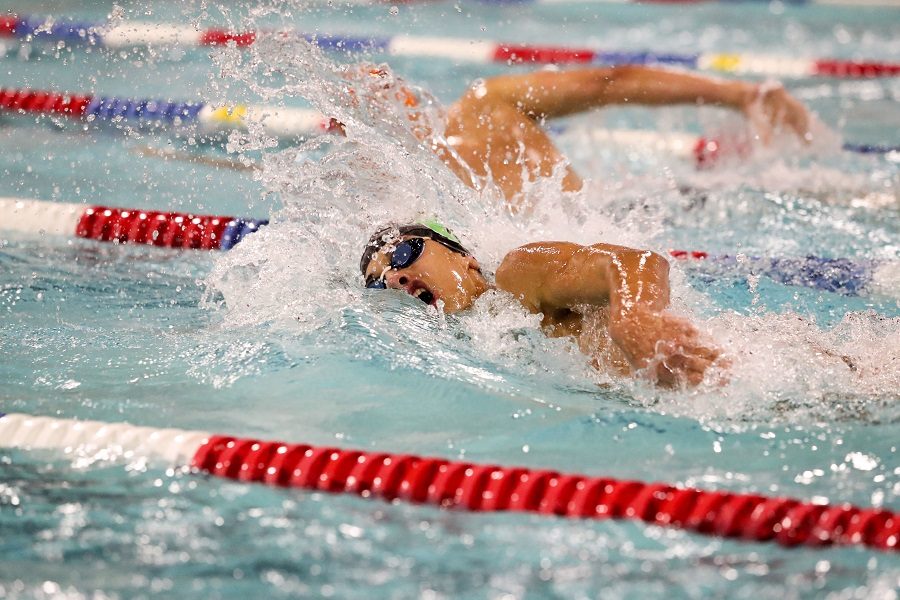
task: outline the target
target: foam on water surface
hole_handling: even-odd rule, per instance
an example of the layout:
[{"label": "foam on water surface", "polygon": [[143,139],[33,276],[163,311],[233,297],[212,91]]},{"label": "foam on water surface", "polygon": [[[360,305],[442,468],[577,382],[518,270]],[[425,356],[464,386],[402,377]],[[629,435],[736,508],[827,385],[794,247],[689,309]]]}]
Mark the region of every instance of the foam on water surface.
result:
[{"label": "foam on water surface", "polygon": [[[611,242],[656,249],[683,248],[755,256],[818,255],[885,260],[898,258],[897,162],[890,157],[847,157],[822,135],[809,149],[785,141],[704,171],[658,150],[592,143],[589,127],[743,134],[741,121],[716,109],[613,109],[579,118],[556,140],[590,183],[578,194],[563,194],[553,178],[528,188],[525,210],[508,212],[491,188],[476,192],[462,185],[411,132],[407,107],[383,89],[401,78],[423,99],[423,125],[437,125],[446,106],[473,79],[504,71],[396,59],[375,77],[371,58],[321,52],[303,41],[263,36],[254,48],[217,48],[212,67],[203,53],[161,48],[145,53],[64,55],[73,68],[57,69],[38,48],[5,58],[11,83],[36,86],[43,76],[78,90],[95,85],[108,94],[155,93],[164,80],[172,97],[312,107],[344,121],[348,134],[285,148],[258,128],[230,137],[228,150],[264,166],[254,177],[135,157],[128,146],[146,142],[219,157],[222,151],[198,139],[115,129],[100,133],[16,123],[2,132],[12,149],[3,165],[13,176],[1,195],[191,210],[273,218],[271,224],[223,255],[201,255],[3,235],[0,255],[0,346],[4,409],[456,458],[896,508],[899,491],[895,460],[900,382],[900,308],[890,294],[854,298],[788,286],[748,273],[706,272],[673,262],[674,310],[692,317],[731,363],[694,390],[668,391],[593,370],[570,341],[544,337],[536,319],[503,293],[486,294],[465,314],[446,316],[405,295],[363,290],[357,266],[362,244],[379,222],[439,216],[491,271],[513,246],[540,239]],[[0,586],[7,596],[320,596],[421,597],[580,596],[772,597],[895,596],[897,559],[842,548],[808,552],[699,538],[680,532],[619,522],[567,523],[508,515],[484,517],[224,483],[130,465],[87,469],[55,455],[7,453],[0,457],[0,525],[11,553]],[[765,26],[754,25],[730,6],[686,8],[635,6],[569,11],[559,8],[446,6],[356,8],[348,28],[361,33],[447,28],[450,36],[562,41],[565,34],[609,47],[651,45],[679,51],[760,50],[794,36],[810,54],[897,54],[896,37],[857,10],[808,18],[789,5],[781,17],[762,7],[747,7]],[[896,82],[838,83],[798,82],[796,88],[846,140],[880,141],[892,122]],[[334,31],[344,18],[297,2],[263,2],[248,6],[197,5],[186,21],[245,29],[298,29],[312,16]],[[118,17],[172,21],[162,8],[134,4],[116,12]],[[99,78],[92,68],[130,76]],[[824,16],[841,24],[822,29]]]},{"label": "foam on water surface", "polygon": [[[758,290],[750,311],[729,311],[690,286],[677,265],[673,274],[677,309],[698,319],[703,330],[722,347],[731,366],[715,370],[699,390],[670,393],[592,371],[569,342],[544,339],[535,320],[500,292],[481,299],[469,314],[449,319],[396,295],[362,290],[356,266],[362,243],[378,223],[411,221],[434,214],[456,231],[490,273],[510,248],[538,239],[563,239],[583,243],[599,241],[665,250],[675,228],[696,232],[699,223],[722,224],[736,217],[773,223],[766,237],[744,240],[741,250],[786,255],[808,252],[806,240],[780,241],[793,220],[811,220],[854,235],[869,209],[818,198],[806,188],[853,187],[857,190],[892,184],[890,176],[840,178],[837,170],[809,163],[811,158],[779,158],[776,150],[766,150],[753,159],[756,165],[679,176],[679,180],[707,189],[703,205],[685,210],[684,197],[665,180],[632,178],[629,190],[602,175],[576,194],[561,193],[558,178],[539,182],[526,190],[523,210],[508,211],[493,188],[477,191],[462,186],[412,132],[418,126],[439,135],[444,107],[428,92],[398,78],[387,65],[338,65],[309,43],[275,36],[261,39],[248,55],[228,55],[224,68],[270,101],[301,95],[323,113],[333,115],[346,125],[347,136],[313,141],[300,148],[267,153],[259,178],[280,200],[271,225],[219,259],[207,283],[224,297],[228,321],[244,327],[275,322],[286,332],[327,337],[340,347],[357,348],[359,332],[339,326],[350,312],[376,337],[392,332],[378,348],[386,355],[410,355],[400,369],[417,369],[449,379],[472,380],[474,364],[490,373],[492,365],[551,379],[561,372],[578,383],[611,385],[642,404],[662,402],[669,411],[701,418],[760,421],[795,417],[810,409],[812,418],[824,417],[835,398],[846,397],[859,404],[860,419],[893,418],[891,405],[900,377],[896,351],[897,319],[871,311],[853,311],[837,325],[792,310],[769,312]],[[895,218],[881,228],[865,223],[877,257],[897,256],[887,243],[896,232]],[[393,94],[399,85],[412,86],[426,108],[415,123],[409,121],[410,110]],[[266,147],[265,138],[253,135],[238,141],[243,149]],[[707,245],[729,243],[728,231],[699,238]],[[877,344],[845,346],[843,339],[857,339],[875,334]],[[851,246],[831,237],[833,251],[851,251]],[[781,153],[798,151],[795,141],[781,141]]]}]

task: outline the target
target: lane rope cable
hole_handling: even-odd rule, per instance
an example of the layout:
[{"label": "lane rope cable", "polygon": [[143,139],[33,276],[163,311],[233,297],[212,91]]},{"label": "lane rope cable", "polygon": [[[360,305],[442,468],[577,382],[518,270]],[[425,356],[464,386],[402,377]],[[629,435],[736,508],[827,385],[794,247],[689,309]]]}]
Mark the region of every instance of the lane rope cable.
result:
[{"label": "lane rope cable", "polygon": [[670,484],[614,479],[523,467],[509,467],[411,455],[284,443],[173,429],[158,429],[120,424],[9,414],[0,417],[0,446],[9,448],[62,450],[71,455],[120,456],[129,460],[165,461],[170,466],[189,466],[200,472],[232,480],[408,502],[474,512],[514,511],[583,519],[632,519],[659,526],[678,528],[700,534],[764,542],[773,541],[784,546],[858,545],[885,551],[897,551],[900,546],[900,516],[888,510],[805,502],[797,499],[680,487]]}]

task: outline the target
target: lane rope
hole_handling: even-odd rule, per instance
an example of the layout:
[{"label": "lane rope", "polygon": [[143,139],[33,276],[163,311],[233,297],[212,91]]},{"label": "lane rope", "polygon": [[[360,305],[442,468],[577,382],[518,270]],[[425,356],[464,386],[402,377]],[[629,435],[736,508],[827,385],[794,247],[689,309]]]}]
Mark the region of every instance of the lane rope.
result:
[{"label": "lane rope", "polygon": [[[580,48],[471,39],[413,35],[369,36],[318,33],[314,34],[285,31],[280,34],[300,36],[324,49],[342,52],[377,53],[394,56],[442,58],[461,62],[523,64],[670,65],[686,68],[742,75],[759,75],[783,77],[812,77],[861,78],[900,76],[900,63],[867,59],[860,60],[800,58],[776,55],[721,53],[683,53],[660,51],[610,50],[591,47]],[[230,44],[245,47],[254,43],[257,32],[233,32],[217,28],[200,30],[188,25],[142,22],[108,24],[39,17],[9,15],[0,19],[0,35],[25,40],[45,40],[77,45],[101,46],[115,49],[156,45],[200,47]]]},{"label": "lane rope", "polygon": [[218,106],[204,102],[177,102],[154,99],[137,99],[86,94],[71,94],[30,89],[0,88],[0,111],[22,114],[49,115],[57,114],[90,122],[130,123],[137,125],[176,126],[198,126],[203,132],[227,131],[247,128],[252,124],[259,124],[267,134],[282,138],[311,136],[327,132],[332,124],[319,113],[311,109],[242,105]]},{"label": "lane rope", "polygon": [[627,519],[709,535],[760,542],[773,541],[784,546],[858,545],[889,552],[900,549],[900,515],[884,509],[814,503],[788,498],[698,489],[663,483],[649,483],[521,467],[508,467],[456,461],[440,458],[267,441],[175,429],[158,429],[120,424],[9,414],[0,417],[0,446],[28,450],[64,450],[67,454],[122,457],[128,460],[164,461],[168,466],[190,466],[200,472],[232,480],[415,503],[471,512],[513,511],[582,519]]},{"label": "lane rope", "polygon": [[264,219],[245,219],[236,217],[212,215],[194,215],[189,213],[118,208],[11,198],[0,198],[0,229],[24,233],[71,236],[105,242],[143,244],[171,248],[210,250],[229,250],[243,238],[269,223]]},{"label": "lane rope", "polygon": [[[470,3],[497,6],[506,6],[517,7],[523,5],[557,5],[628,4],[675,5],[680,7],[687,5],[723,3],[731,6],[744,4],[749,5],[768,4],[771,0],[470,0]],[[785,0],[784,4],[794,7],[805,7],[813,5],[842,6],[852,7],[856,9],[861,7],[884,8],[900,8],[900,0]],[[434,0],[344,0],[340,2],[328,3],[328,5],[352,5],[421,4],[425,2],[434,2]]]},{"label": "lane rope", "polygon": [[[325,134],[338,130],[337,122],[311,109],[289,107],[233,105],[216,106],[205,102],[184,102],[155,99],[140,99],[27,89],[0,87],[0,111],[13,114],[60,115],[90,123],[128,124],[140,127],[153,126],[195,126],[207,133],[246,129],[253,124],[261,126],[266,134],[285,139]],[[693,160],[698,167],[710,167],[726,155],[739,154],[748,149],[730,148],[716,140],[685,133],[662,133],[649,130],[612,130],[602,129],[589,132],[595,141],[668,151],[676,156]],[[846,143],[841,148],[847,152],[872,155],[900,154],[900,146]],[[552,128],[550,132],[563,133],[565,128]]]},{"label": "lane rope", "polygon": [[[681,6],[688,5],[723,3],[731,6],[738,5],[752,5],[768,4],[771,0],[468,0],[468,4],[519,7],[523,5],[565,5],[620,4],[671,5]],[[793,7],[806,7],[814,5],[839,6],[853,7],[855,10],[861,7],[874,8],[900,8],[900,0],[784,0],[784,4]],[[438,0],[310,0],[309,4],[319,7],[402,5],[415,5],[435,2]]]},{"label": "lane rope", "polygon": [[[771,0],[472,0],[476,3],[491,5],[504,5],[517,6],[525,4],[547,5],[586,4],[621,4],[625,3],[636,4],[675,5],[681,7],[685,5],[724,3],[730,6],[737,4],[768,4]],[[853,7],[855,9],[862,7],[889,8],[900,8],[900,0],[785,0],[784,4],[791,6],[801,6],[820,5]],[[374,0],[366,3],[390,3],[385,0]],[[402,5],[409,2],[406,0],[399,0]],[[361,0],[349,0],[355,3]]]},{"label": "lane rope", "polygon": [[[159,247],[206,250],[229,250],[244,238],[268,224],[268,220],[216,215],[199,215],[181,212],[157,211],[13,198],[0,198],[0,229],[32,234],[72,236],[103,242],[145,244]],[[809,288],[851,296],[877,295],[900,299],[900,260],[884,260],[832,258],[813,256],[787,257],[758,257],[742,255],[715,255],[703,251],[669,250],[670,256],[679,261],[689,261],[718,275],[764,275],[782,284]]]}]

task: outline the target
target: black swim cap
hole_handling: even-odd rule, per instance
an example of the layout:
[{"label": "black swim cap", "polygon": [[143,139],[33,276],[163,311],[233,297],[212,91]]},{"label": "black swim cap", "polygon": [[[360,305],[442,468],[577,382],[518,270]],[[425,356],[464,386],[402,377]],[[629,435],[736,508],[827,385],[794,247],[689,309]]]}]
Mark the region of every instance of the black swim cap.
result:
[{"label": "black swim cap", "polygon": [[406,225],[389,224],[380,228],[371,236],[366,245],[360,261],[360,271],[364,275],[374,254],[387,244],[405,236],[413,236],[431,239],[458,253],[465,255],[471,254],[460,242],[458,238],[446,227],[435,221],[428,221]]}]

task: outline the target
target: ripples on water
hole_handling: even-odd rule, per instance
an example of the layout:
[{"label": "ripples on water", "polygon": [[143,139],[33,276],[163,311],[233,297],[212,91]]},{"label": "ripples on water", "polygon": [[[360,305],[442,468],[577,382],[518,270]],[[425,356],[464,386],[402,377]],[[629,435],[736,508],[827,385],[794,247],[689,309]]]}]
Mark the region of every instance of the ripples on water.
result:
[{"label": "ripples on water", "polygon": [[[257,131],[227,139],[228,150],[262,162],[255,188],[224,190],[236,213],[251,214],[271,205],[272,224],[225,255],[211,257],[131,248],[9,238],[0,249],[0,346],[5,410],[192,428],[326,444],[431,454],[738,490],[896,507],[900,487],[896,456],[900,394],[900,310],[894,299],[844,297],[780,285],[753,276],[672,269],[678,310],[693,316],[734,362],[727,382],[674,393],[595,373],[567,341],[543,337],[534,318],[501,293],[486,294],[468,314],[445,317],[408,297],[362,290],[356,268],[361,245],[376,223],[439,215],[492,271],[511,247],[539,239],[600,240],[664,250],[674,246],[746,254],[900,257],[897,162],[843,155],[824,132],[809,151],[782,140],[773,150],[703,172],[646,149],[598,148],[583,131],[646,121],[648,112],[610,111],[573,120],[559,142],[580,170],[594,179],[581,194],[562,194],[553,180],[528,189],[529,210],[515,215],[503,209],[495,191],[474,192],[461,185],[410,133],[405,108],[384,97],[366,65],[347,68],[303,42],[271,36],[246,51],[216,51],[214,71],[190,53],[147,58],[151,72],[173,62],[185,75],[196,70],[215,100],[239,97],[293,105],[298,97],[347,124],[348,135],[284,148]],[[475,597],[712,596],[745,597],[895,597],[900,567],[894,557],[856,549],[796,550],[718,540],[629,523],[590,524],[516,515],[472,515],[241,485],[134,464],[105,465],[92,458],[13,453],[0,454],[0,596],[17,597]],[[649,45],[670,34],[677,44],[718,50],[726,40],[758,50],[748,31],[711,25],[699,28],[675,11],[667,20],[609,29],[602,46]],[[797,84],[798,95],[822,106],[897,98],[896,82]],[[196,204],[209,211],[232,177],[166,164],[180,177],[140,185],[161,198],[175,198],[184,179]],[[236,24],[281,26],[306,10],[298,3],[260,3],[251,8],[199,7]],[[711,110],[676,109],[653,113],[652,125],[674,131],[694,122],[740,136],[740,124]],[[819,25],[791,23],[780,28],[822,55],[835,54],[833,39],[819,40]],[[863,34],[849,19],[833,36],[850,39],[862,50],[897,48],[890,36]],[[45,148],[62,139],[81,151],[101,151],[66,129],[46,137],[36,129],[29,142]],[[444,105],[419,88],[429,122],[439,124]],[[106,132],[102,146],[145,140],[146,134]],[[170,143],[213,155],[219,151],[176,136]],[[460,81],[434,83],[445,98],[460,93]],[[525,21],[520,37],[533,39],[540,23]],[[97,174],[101,192],[116,173]],[[24,144],[14,170],[30,161]],[[348,103],[347,86],[366,102]]]},{"label": "ripples on water", "polygon": [[[508,214],[493,191],[477,192],[461,187],[438,161],[411,135],[405,107],[382,97],[383,79],[369,76],[367,67],[337,65],[307,43],[266,38],[238,70],[249,86],[259,86],[259,72],[277,72],[282,94],[301,94],[324,113],[337,115],[347,126],[348,138],[311,142],[316,159],[303,149],[284,150],[267,159],[260,177],[264,186],[277,191],[284,206],[274,213],[275,223],[218,261],[207,283],[223,296],[227,319],[242,325],[278,321],[299,334],[312,331],[352,307],[366,321],[383,321],[383,307],[373,310],[371,293],[359,289],[356,265],[360,245],[375,223],[412,220],[422,215],[442,215],[491,271],[510,247],[535,239],[601,240],[664,250],[676,239],[702,239],[706,249],[737,247],[741,252],[784,255],[856,253],[863,234],[871,257],[894,258],[898,252],[896,214],[873,220],[871,207],[858,207],[834,195],[809,193],[810,182],[837,181],[838,171],[810,164],[809,152],[794,159],[777,159],[772,151],[754,159],[758,164],[688,180],[707,189],[686,194],[702,195],[701,206],[685,206],[684,192],[658,189],[658,178],[634,179],[624,201],[618,188],[605,189],[603,180],[579,194],[562,194],[554,182],[543,182],[528,194],[533,205],[523,214]],[[708,297],[695,293],[676,272],[680,310],[711,314],[704,325],[736,363],[725,388],[713,383],[697,391],[667,394],[665,401],[675,412],[704,416],[781,418],[793,404],[783,398],[804,397],[797,407],[844,395],[863,405],[870,396],[874,412],[892,401],[900,384],[900,329],[894,302],[875,304],[891,316],[861,308],[841,319],[842,306],[824,311],[801,300],[804,290],[786,292],[794,296],[771,313],[756,281],[749,286],[750,306],[740,311],[711,310]],[[391,294],[403,318],[366,327],[400,332],[385,343],[370,343],[372,354],[421,356],[405,366],[478,384],[458,359],[471,351],[452,342],[452,337],[472,338],[490,329],[495,335],[478,337],[475,360],[489,364],[520,352],[523,346],[541,349],[521,363],[527,369],[544,360],[543,374],[561,370],[581,379],[590,378],[572,357],[558,354],[559,341],[519,332],[536,330],[536,322],[513,304],[488,295],[470,315],[447,321]],[[859,197],[884,188],[895,176],[877,173],[872,177],[855,176],[844,182]],[[615,381],[633,397],[657,399],[658,393],[628,381]],[[337,330],[338,347],[355,346],[353,331]],[[435,125],[444,109],[424,92]],[[428,359],[438,347],[443,349],[437,370]],[[760,191],[762,180],[782,192]],[[801,151],[786,140],[783,150]],[[355,89],[348,103],[347,87]],[[270,87],[256,90],[273,95]]]}]

